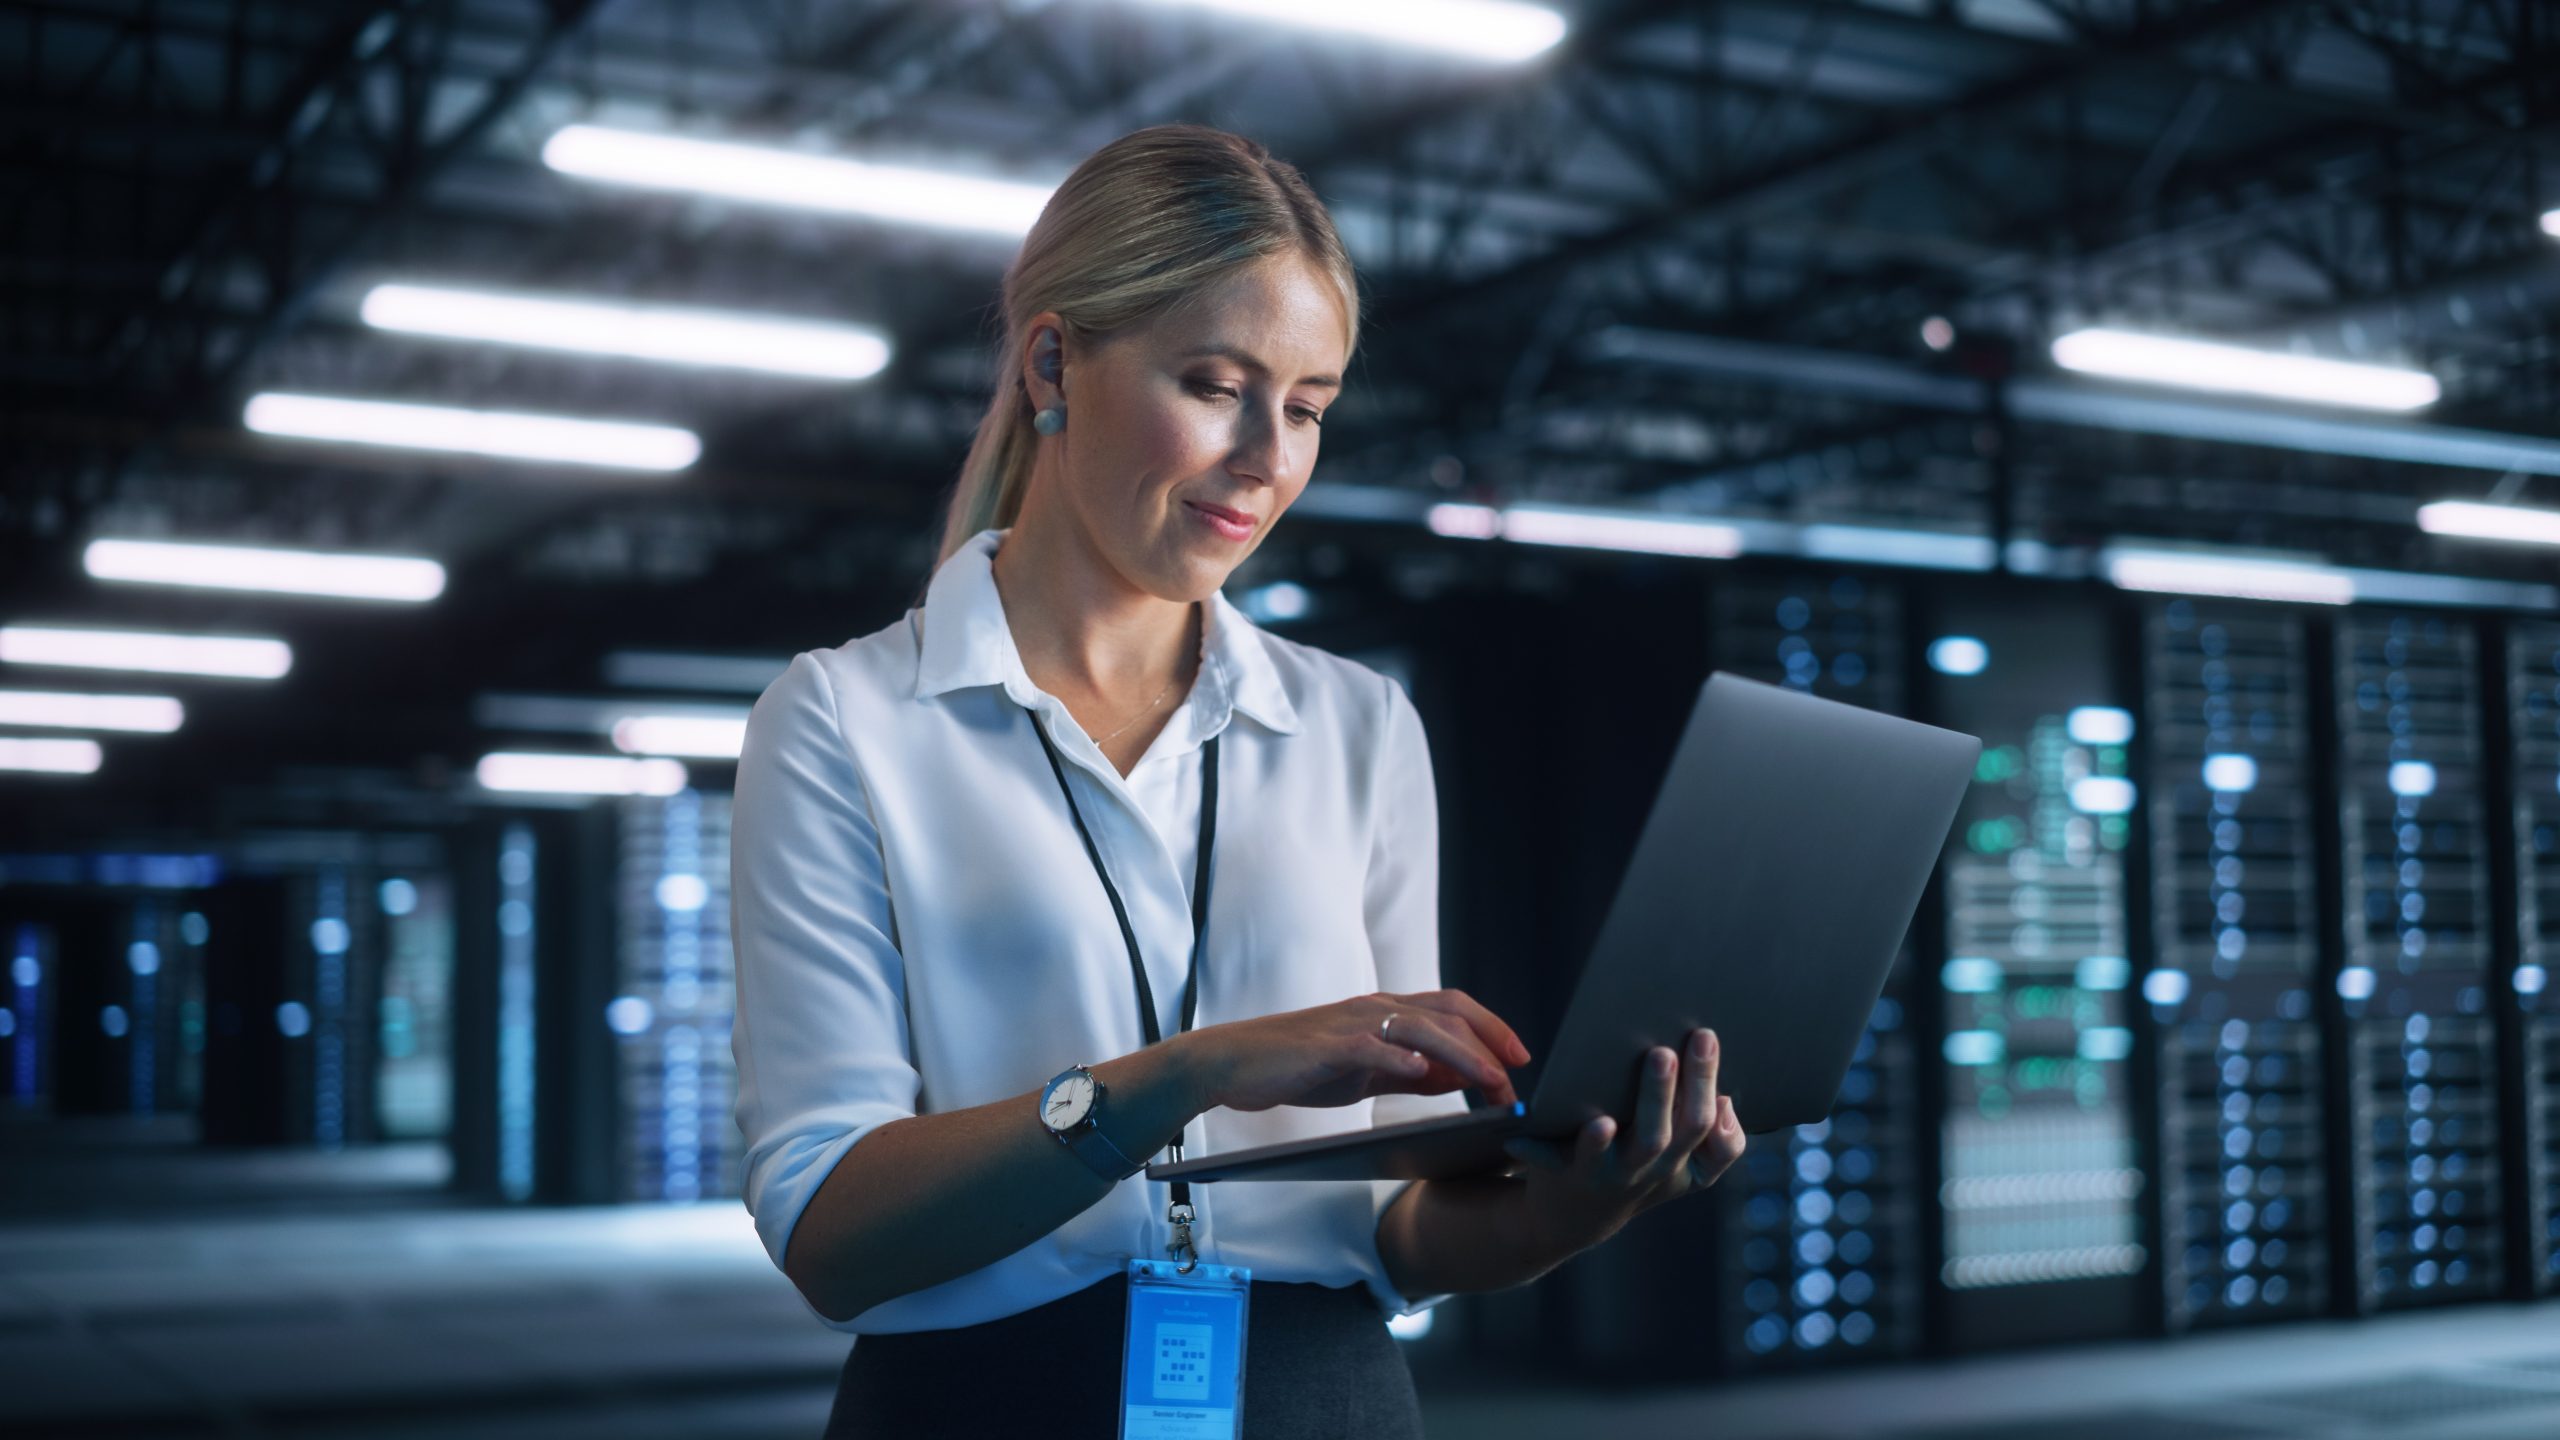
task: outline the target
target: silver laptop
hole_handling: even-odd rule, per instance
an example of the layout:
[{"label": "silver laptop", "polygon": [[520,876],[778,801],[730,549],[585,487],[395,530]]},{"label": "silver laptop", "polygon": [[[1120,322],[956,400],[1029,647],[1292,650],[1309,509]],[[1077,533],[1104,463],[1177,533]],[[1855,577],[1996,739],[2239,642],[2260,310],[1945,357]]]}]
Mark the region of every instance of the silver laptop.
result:
[{"label": "silver laptop", "polygon": [[1632,1116],[1645,1051],[1658,1044],[1678,1051],[1691,1027],[1713,1026],[1720,1039],[1719,1085],[1748,1133],[1765,1133],[1827,1117],[1972,776],[1981,747],[1978,738],[1718,672],[1705,681],[1530,1100],[1426,1120],[1146,1166],[1151,1180],[1444,1178],[1509,1169],[1502,1142],[1515,1135],[1565,1139],[1595,1115]]}]

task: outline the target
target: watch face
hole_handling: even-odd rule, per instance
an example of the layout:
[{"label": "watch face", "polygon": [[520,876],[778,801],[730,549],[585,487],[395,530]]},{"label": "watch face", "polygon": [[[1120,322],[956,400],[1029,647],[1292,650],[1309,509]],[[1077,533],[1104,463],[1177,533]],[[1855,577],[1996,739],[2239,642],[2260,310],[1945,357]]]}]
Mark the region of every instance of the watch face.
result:
[{"label": "watch face", "polygon": [[1043,1120],[1052,1130],[1066,1130],[1082,1122],[1093,1106],[1094,1084],[1089,1076],[1081,1072],[1072,1072],[1052,1084],[1043,1098]]}]

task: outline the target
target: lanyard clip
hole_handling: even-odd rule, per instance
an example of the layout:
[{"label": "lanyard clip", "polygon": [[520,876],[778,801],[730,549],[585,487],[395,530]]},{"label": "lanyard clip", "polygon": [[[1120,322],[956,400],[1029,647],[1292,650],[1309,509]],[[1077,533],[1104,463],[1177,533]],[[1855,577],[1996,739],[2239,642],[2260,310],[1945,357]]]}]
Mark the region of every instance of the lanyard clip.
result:
[{"label": "lanyard clip", "polygon": [[1168,1206],[1168,1221],[1174,1230],[1174,1238],[1168,1246],[1168,1254],[1177,1260],[1177,1273],[1188,1274],[1196,1267],[1197,1253],[1192,1240],[1193,1209],[1188,1203],[1174,1202]]}]

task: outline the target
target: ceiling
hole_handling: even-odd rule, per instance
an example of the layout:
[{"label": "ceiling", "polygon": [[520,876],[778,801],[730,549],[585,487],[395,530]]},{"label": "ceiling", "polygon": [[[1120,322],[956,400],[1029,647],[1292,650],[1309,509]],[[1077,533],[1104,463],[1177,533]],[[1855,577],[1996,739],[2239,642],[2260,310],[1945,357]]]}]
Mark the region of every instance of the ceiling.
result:
[{"label": "ceiling", "polygon": [[[434,555],[453,580],[432,612],[389,618],[249,599],[188,602],[188,619],[293,626],[315,706],[366,717],[359,739],[244,701],[230,738],[352,759],[449,751],[472,690],[590,685],[611,644],[770,650],[833,643],[894,616],[931,564],[935,513],[987,398],[993,299],[1014,242],[585,184],[541,164],[543,139],[582,120],[1053,181],[1127,129],[1184,119],[1247,132],[1308,172],[1350,243],[1369,304],[1350,388],[1328,414],[1317,487],[1667,507],[1742,517],[1913,525],[2074,547],[2126,536],[2280,545],[2360,565],[2550,579],[2536,555],[2420,535],[2411,516],[2423,499],[2535,494],[2552,479],[2035,418],[1999,397],[2055,375],[2046,343],[2093,322],[2192,333],[2427,368],[2445,393],[2417,425],[2560,438],[2560,245],[2536,223],[2560,198],[2560,11],[2536,0],[1563,0],[1568,39],[1528,66],[1483,65],[1123,0],[421,0],[406,3],[0,0],[0,591],[11,619],[169,623],[165,596],[115,593],[78,573],[78,544],[99,535],[290,543]],[[399,277],[835,317],[881,328],[897,347],[889,370],[852,386],[680,370],[384,334],[355,318],[365,289]],[[704,436],[692,470],[642,481],[279,443],[241,428],[243,400],[273,388],[679,422]],[[1257,577],[1299,576],[1385,544],[1315,507],[1252,562]],[[1604,341],[1619,326],[1719,342],[1706,366]],[[1968,381],[1961,403],[1911,403],[1914,385]]]}]

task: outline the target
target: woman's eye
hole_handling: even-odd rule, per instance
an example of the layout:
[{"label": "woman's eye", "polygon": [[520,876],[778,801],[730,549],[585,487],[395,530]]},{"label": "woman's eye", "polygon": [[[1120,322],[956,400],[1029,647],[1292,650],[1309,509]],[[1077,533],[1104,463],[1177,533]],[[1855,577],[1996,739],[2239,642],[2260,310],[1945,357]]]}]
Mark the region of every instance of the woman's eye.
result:
[{"label": "woman's eye", "polygon": [[[1215,383],[1194,381],[1190,387],[1205,398],[1211,396],[1228,399],[1240,398],[1236,391]],[[1301,408],[1289,412],[1294,416],[1310,423],[1322,425],[1321,413]]]}]

